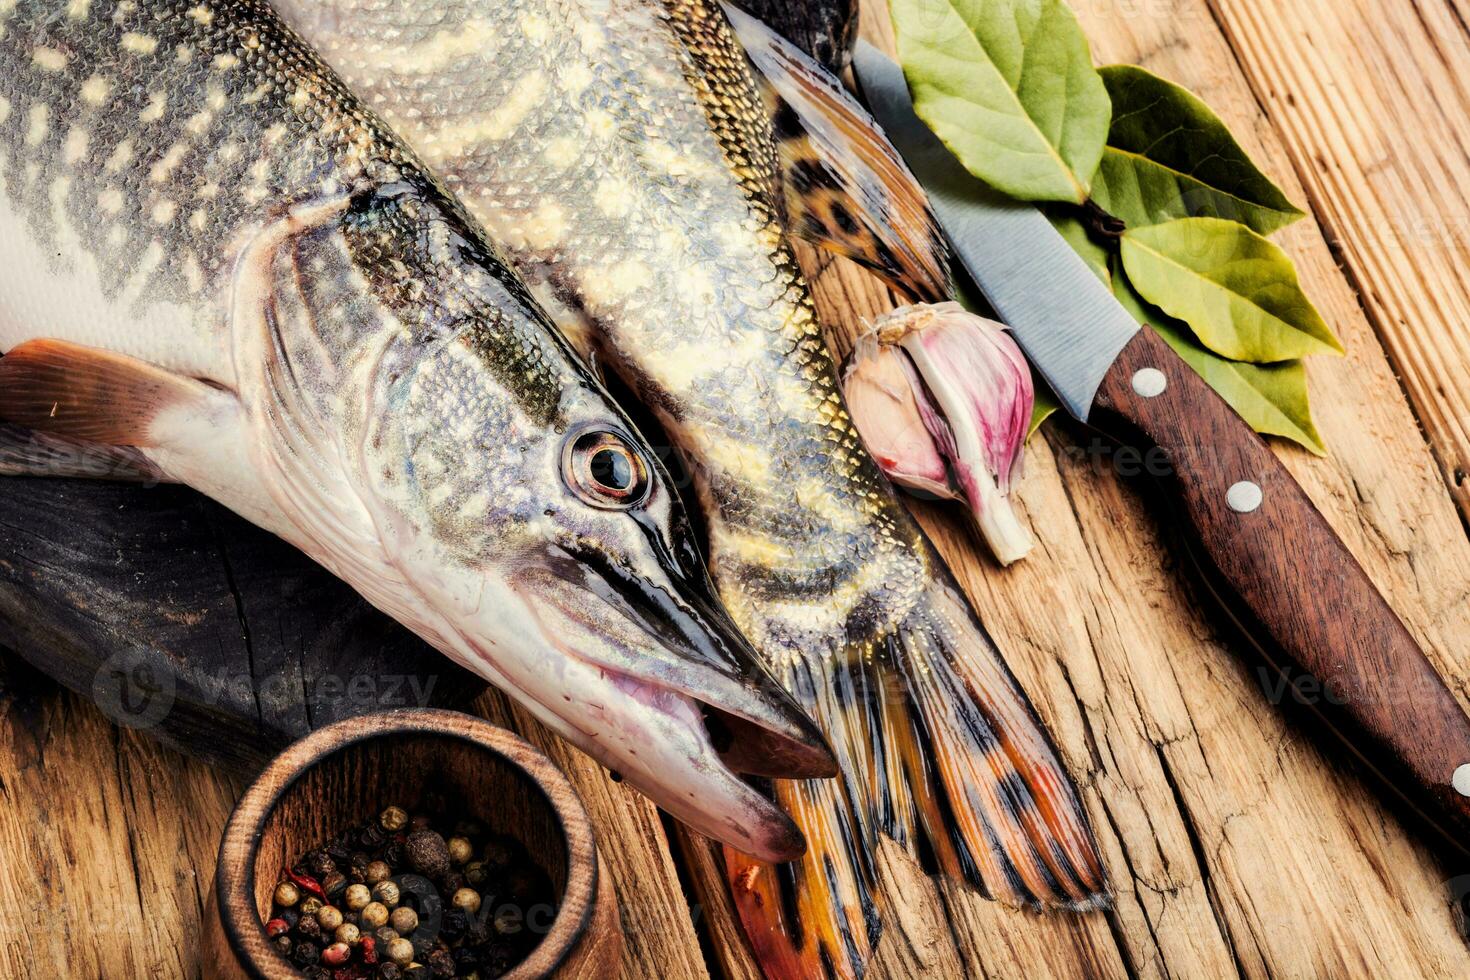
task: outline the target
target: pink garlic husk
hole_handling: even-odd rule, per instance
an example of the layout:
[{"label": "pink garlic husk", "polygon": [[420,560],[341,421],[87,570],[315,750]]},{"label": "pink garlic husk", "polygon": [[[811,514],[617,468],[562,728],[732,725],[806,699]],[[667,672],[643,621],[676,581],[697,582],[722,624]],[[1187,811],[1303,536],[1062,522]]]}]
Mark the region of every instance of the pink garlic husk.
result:
[{"label": "pink garlic husk", "polygon": [[1031,372],[1022,352],[1002,325],[965,311],[957,302],[906,307],[883,316],[858,342],[843,369],[843,394],[864,442],[887,476],[900,486],[945,499],[964,499],[979,534],[1002,564],[1014,563],[1031,551],[1034,539],[1013,511],[1009,495],[1021,476],[1025,441],[1035,401]]}]

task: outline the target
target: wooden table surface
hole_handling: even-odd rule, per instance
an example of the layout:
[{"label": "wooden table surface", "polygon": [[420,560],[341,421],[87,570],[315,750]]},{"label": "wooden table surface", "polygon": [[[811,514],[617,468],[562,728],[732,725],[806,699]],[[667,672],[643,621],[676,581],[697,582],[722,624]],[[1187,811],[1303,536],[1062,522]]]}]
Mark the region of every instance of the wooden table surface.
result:
[{"label": "wooden table surface", "polygon": [[[875,976],[1452,976],[1470,971],[1470,956],[1451,915],[1456,896],[1470,890],[1470,868],[1440,867],[1347,763],[1270,703],[1260,677],[1187,579],[1160,511],[1095,453],[1077,453],[1081,430],[1056,424],[1030,446],[1020,506],[1040,542],[1032,558],[1005,572],[974,554],[957,525],[933,511],[922,514],[1056,738],[1085,798],[1118,894],[1114,911],[1082,917],[1011,912],[919,875],[900,854],[882,854],[894,903]],[[1134,62],[1187,85],[1211,103],[1310,217],[1279,237],[1298,262],[1306,287],[1349,348],[1345,359],[1313,359],[1309,370],[1319,426],[1333,453],[1325,462],[1283,446],[1280,454],[1392,602],[1463,700],[1470,667],[1470,127],[1470,0],[1073,0],[1101,63]],[[108,723],[96,710],[6,656],[0,665],[0,976],[186,976],[197,972],[198,927],[219,833],[242,784]],[[530,733],[570,772],[592,810],[628,926],[627,977],[752,976],[725,908],[687,899],[702,867],[650,805],[489,695],[480,710]],[[892,302],[873,282],[841,265],[812,266],[817,293],[838,345],[856,320]],[[877,0],[869,0],[864,31],[881,39]]]}]

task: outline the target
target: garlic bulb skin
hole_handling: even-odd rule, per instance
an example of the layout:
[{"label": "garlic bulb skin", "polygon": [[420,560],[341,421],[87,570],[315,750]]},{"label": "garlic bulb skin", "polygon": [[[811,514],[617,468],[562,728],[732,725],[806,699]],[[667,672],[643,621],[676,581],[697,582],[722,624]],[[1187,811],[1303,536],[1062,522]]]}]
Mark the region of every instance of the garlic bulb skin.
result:
[{"label": "garlic bulb skin", "polygon": [[1031,373],[1023,354],[1003,325],[967,312],[956,302],[902,308],[884,316],[859,340],[843,372],[844,392],[859,430],[882,469],[894,482],[946,498],[963,497],[977,530],[1000,562],[1007,565],[1025,556],[1034,544],[1031,534],[1015,515],[1008,495],[1021,476],[1025,441],[1035,401]]}]

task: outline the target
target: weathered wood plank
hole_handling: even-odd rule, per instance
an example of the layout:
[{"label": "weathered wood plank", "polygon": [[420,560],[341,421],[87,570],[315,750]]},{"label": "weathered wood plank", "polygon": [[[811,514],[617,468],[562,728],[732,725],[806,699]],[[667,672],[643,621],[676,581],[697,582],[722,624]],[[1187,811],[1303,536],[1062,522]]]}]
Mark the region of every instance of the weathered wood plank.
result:
[{"label": "weathered wood plank", "polygon": [[0,660],[0,906],[4,919],[15,924],[0,941],[0,973],[8,977],[82,976],[186,976],[196,973],[199,924],[219,837],[239,784],[142,736],[116,728],[96,709],[5,653]]},{"label": "weathered wood plank", "polygon": [[1470,256],[1470,41],[1465,0],[1300,0],[1266,5],[1245,0],[1210,0],[1210,8],[1238,56],[1253,93],[1273,123],[1314,210],[1352,280],[1360,285],[1362,302],[1401,379],[1461,511],[1470,519],[1470,388],[1464,368],[1470,360],[1470,280],[1463,274]]}]

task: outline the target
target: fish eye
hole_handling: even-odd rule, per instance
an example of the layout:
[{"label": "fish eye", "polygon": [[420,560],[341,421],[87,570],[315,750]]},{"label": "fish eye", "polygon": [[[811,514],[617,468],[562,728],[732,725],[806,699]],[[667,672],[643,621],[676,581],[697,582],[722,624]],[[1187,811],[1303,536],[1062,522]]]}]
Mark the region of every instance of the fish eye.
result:
[{"label": "fish eye", "polygon": [[633,507],[644,500],[649,488],[649,471],[641,456],[620,433],[602,428],[573,434],[567,440],[563,463],[563,474],[568,487],[585,502],[596,507],[614,509]]}]

